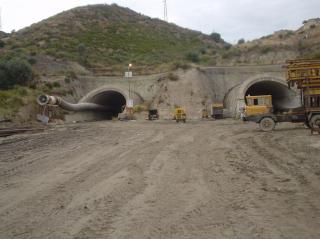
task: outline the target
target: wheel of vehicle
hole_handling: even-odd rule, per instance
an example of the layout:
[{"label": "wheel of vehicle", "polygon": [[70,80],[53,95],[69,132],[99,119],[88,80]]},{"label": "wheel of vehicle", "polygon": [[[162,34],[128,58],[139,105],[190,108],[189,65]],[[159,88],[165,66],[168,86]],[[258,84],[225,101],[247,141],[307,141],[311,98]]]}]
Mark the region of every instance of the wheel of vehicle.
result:
[{"label": "wheel of vehicle", "polygon": [[319,130],[317,129],[320,129],[320,115],[316,115],[312,116],[312,117],[309,124],[311,128]]},{"label": "wheel of vehicle", "polygon": [[305,122],[305,124],[309,129],[311,129],[310,123],[307,119]]},{"label": "wheel of vehicle", "polygon": [[269,117],[266,117],[262,119],[259,124],[261,130],[266,132],[268,131],[272,131],[275,127],[275,121],[273,119]]}]

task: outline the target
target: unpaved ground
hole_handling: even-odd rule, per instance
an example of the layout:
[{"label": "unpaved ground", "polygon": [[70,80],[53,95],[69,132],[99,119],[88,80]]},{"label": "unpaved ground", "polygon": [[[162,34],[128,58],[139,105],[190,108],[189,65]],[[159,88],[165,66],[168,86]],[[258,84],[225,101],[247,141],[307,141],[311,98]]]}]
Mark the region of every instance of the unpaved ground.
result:
[{"label": "unpaved ground", "polygon": [[270,133],[259,132],[256,125],[252,123],[247,124],[231,120],[189,122],[186,124],[177,124],[173,122],[100,122],[60,126],[39,134],[14,136],[3,141],[0,148],[0,238],[55,238],[128,238],[132,239],[157,238],[299,238],[320,238],[320,136],[312,136],[302,125],[283,124],[277,131]]}]

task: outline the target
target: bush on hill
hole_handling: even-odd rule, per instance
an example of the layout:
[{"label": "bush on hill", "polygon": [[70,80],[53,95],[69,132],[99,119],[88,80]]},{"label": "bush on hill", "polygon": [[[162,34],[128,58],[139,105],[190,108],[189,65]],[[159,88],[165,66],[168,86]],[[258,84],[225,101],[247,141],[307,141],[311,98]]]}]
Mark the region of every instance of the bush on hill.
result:
[{"label": "bush on hill", "polygon": [[0,89],[9,89],[13,87],[15,85],[26,85],[31,82],[33,76],[32,69],[31,65],[26,61],[18,58],[15,58],[8,61],[4,61],[0,62]]}]

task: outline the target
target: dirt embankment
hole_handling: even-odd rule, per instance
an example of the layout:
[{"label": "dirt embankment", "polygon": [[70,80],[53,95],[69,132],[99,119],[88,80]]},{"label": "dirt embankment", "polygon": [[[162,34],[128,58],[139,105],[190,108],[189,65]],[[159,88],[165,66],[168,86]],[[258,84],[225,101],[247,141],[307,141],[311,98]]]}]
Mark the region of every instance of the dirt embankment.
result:
[{"label": "dirt embankment", "polygon": [[245,124],[233,120],[213,121],[198,121],[179,124],[172,122],[102,122],[60,126],[38,134],[14,136],[1,141],[0,148],[0,238],[137,238],[298,238],[320,238],[320,232],[320,160],[320,139],[316,136],[310,136],[308,131],[301,125],[283,124],[275,132],[267,133],[259,132],[255,124]]}]

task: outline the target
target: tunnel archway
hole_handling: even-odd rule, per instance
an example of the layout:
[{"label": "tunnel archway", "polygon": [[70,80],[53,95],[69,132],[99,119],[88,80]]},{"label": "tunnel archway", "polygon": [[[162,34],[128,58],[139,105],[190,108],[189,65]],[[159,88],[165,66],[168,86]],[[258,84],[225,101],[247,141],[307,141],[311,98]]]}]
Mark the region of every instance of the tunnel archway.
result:
[{"label": "tunnel archway", "polygon": [[258,77],[256,76],[248,79],[230,89],[225,96],[224,100],[224,104],[231,116],[238,118],[240,115],[240,109],[244,107],[246,103],[245,98],[249,95],[272,95],[273,99],[273,104],[275,108],[275,111],[281,111],[286,109],[295,108],[301,106],[300,96],[297,91],[293,89],[289,89],[284,79],[274,77],[266,75],[261,75]]},{"label": "tunnel archway", "polygon": [[116,116],[123,111],[124,107],[126,104],[126,99],[124,95],[117,91],[111,90],[107,90],[109,91],[104,91],[97,94],[91,97],[87,102],[94,103],[100,105],[106,106],[108,109],[108,113],[112,115],[112,116]]},{"label": "tunnel archway", "polygon": [[272,101],[275,113],[276,112],[298,107],[300,106],[299,99],[297,93],[293,90],[288,88],[288,86],[284,84],[286,83],[281,83],[277,81],[265,80],[260,80],[262,81],[255,82],[248,86],[244,94],[244,96],[248,96],[249,95],[253,96],[262,95],[272,95]]},{"label": "tunnel archway", "polygon": [[95,112],[95,115],[100,117],[101,118],[109,118],[116,117],[119,113],[123,112],[125,106],[128,98],[126,93],[119,89],[113,88],[109,88],[103,87],[92,91],[83,98],[82,98],[80,102],[84,102],[93,103],[104,106],[108,109],[107,110],[102,112]]}]

